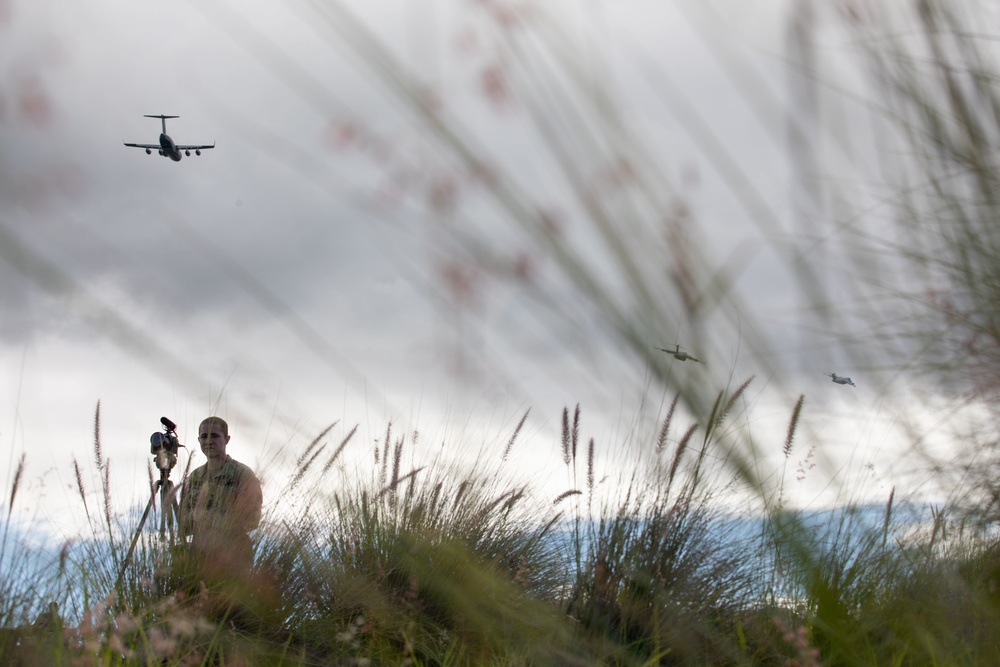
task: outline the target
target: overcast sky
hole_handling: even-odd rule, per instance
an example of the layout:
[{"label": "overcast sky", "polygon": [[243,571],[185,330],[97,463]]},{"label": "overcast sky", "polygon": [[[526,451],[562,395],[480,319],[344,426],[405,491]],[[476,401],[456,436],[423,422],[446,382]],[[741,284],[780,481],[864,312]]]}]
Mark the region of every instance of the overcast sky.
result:
[{"label": "overcast sky", "polygon": [[[686,188],[682,202],[696,213],[700,256],[730,267],[748,304],[744,315],[725,312],[727,338],[686,339],[686,324],[647,337],[650,346],[680,343],[692,354],[711,358],[708,367],[656,359],[657,373],[594,323],[595,312],[556,280],[543,291],[557,302],[549,308],[519,282],[545,262],[517,264],[520,235],[493,223],[496,206],[472,180],[453,179],[453,159],[422,132],[416,107],[391,94],[376,72],[303,2],[87,2],[9,0],[0,4],[0,229],[5,247],[0,275],[0,439],[8,450],[0,469],[8,483],[21,452],[27,452],[25,483],[48,517],[74,501],[73,457],[93,468],[93,417],[100,400],[102,438],[123,507],[144,497],[149,437],[165,414],[180,425],[181,440],[194,445],[198,420],[213,412],[229,419],[234,434],[230,453],[261,471],[268,499],[279,498],[289,462],[327,424],[340,419],[339,435],[361,423],[360,454],[391,422],[431,443],[502,444],[528,408],[529,476],[557,463],[560,410],[581,403],[585,436],[613,448],[626,441],[634,424],[660,416],[673,394],[652,378],[672,373],[706,373],[713,392],[760,372],[749,402],[778,449],[797,393],[834,415],[853,415],[835,425],[844,439],[893,450],[883,424],[894,419],[879,386],[839,387],[821,373],[851,372],[850,359],[791,327],[801,303],[761,226],[746,214],[696,128],[682,121],[691,112],[739,162],[748,186],[773,207],[780,227],[807,211],[786,142],[787,117],[796,100],[787,65],[791,15],[778,1],[716,3],[723,21],[693,4],[633,1],[550,5],[555,22],[592,62],[573,62],[623,100],[624,117],[643,138],[669,188]],[[438,0],[423,3],[367,0],[351,8],[436,104],[440,104],[523,191],[558,206],[565,190],[519,96],[538,92],[506,87],[504,42],[486,3]],[[216,148],[177,163],[121,144],[156,142],[160,122],[143,114],[177,115],[166,128],[177,143],[216,143]],[[478,271],[467,238],[511,252],[507,280]],[[755,359],[744,348],[753,328],[792,360]],[[790,392],[767,393],[790,368],[802,378]],[[601,254],[598,240],[582,240],[580,252]],[[573,225],[569,204],[555,223]],[[758,87],[760,95],[748,99],[740,84]],[[894,484],[886,467],[878,493]]]}]

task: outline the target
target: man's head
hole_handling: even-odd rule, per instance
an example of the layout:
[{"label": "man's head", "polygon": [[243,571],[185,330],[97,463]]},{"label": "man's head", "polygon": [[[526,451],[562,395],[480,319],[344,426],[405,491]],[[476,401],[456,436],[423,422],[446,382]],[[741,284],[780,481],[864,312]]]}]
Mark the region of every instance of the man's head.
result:
[{"label": "man's head", "polygon": [[226,447],[230,439],[227,422],[220,417],[212,416],[203,420],[199,426],[198,439],[201,449],[208,459],[210,464],[220,464],[226,459]]}]

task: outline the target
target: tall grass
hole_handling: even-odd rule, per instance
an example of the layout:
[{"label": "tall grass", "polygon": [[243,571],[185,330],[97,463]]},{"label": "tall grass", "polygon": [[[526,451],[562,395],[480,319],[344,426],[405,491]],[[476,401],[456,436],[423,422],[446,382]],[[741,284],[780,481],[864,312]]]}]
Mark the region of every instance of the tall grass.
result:
[{"label": "tall grass", "polygon": [[[995,658],[998,616],[994,541],[936,508],[930,522],[916,523],[901,510],[893,490],[881,511],[855,506],[821,519],[792,510],[732,515],[715,501],[732,489],[704,471],[723,441],[709,435],[692,447],[694,432],[718,433],[734,401],[728,400],[712,413],[713,429],[695,423],[679,429],[671,410],[644,446],[657,457],[623,477],[612,493],[598,493],[594,479],[607,479],[592,455],[603,443],[589,439],[582,486],[549,498],[506,477],[504,456],[522,425],[499,445],[490,467],[461,468],[438,460],[406,469],[401,461],[422,458],[417,444],[387,427],[366,461],[349,468],[335,463],[354,442],[355,429],[332,425],[303,447],[288,475],[309,502],[272,505],[256,537],[256,560],[249,578],[232,587],[185,583],[175,569],[180,552],[159,540],[156,525],[146,526],[127,576],[114,590],[115,574],[138,515],[132,510],[93,522],[90,537],[65,547],[56,575],[8,578],[8,564],[29,563],[38,557],[16,543],[5,551],[3,655],[16,664],[434,664],[643,665],[934,664],[960,657],[960,664],[989,664]],[[587,423],[581,410],[565,411],[565,437],[551,445],[568,454],[570,468]],[[773,446],[787,449],[807,408],[797,404],[784,442]],[[94,465],[109,465],[97,449]],[[51,601],[57,606],[35,620]]]},{"label": "tall grass", "polygon": [[[855,234],[867,252],[886,253],[900,259],[912,278],[900,284],[886,275],[886,266],[876,262],[863,267],[866,281],[891,284],[911,305],[905,325],[889,333],[910,343],[907,367],[990,415],[987,422],[995,419],[997,403],[996,371],[1000,360],[1000,330],[997,326],[997,276],[1000,241],[994,221],[997,213],[996,147],[1000,131],[1000,105],[994,78],[1000,61],[992,37],[980,29],[990,9],[984,2],[957,7],[945,2],[923,0],[892,12],[873,3],[860,3],[858,18],[850,22],[851,32],[873,82],[874,100],[884,112],[878,120],[886,132],[886,144],[900,156],[891,159],[890,205],[882,207],[887,221],[885,234]],[[973,517],[992,522],[997,452],[995,431],[978,419],[968,429],[956,425],[952,436],[967,441],[957,467],[950,461],[934,461],[945,475]]]}]

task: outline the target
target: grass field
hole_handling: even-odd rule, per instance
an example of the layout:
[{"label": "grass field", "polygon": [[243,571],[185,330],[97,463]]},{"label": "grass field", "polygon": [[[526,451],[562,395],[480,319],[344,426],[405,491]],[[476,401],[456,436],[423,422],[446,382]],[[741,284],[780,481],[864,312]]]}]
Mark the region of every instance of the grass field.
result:
[{"label": "grass field", "polygon": [[[564,465],[584,471],[580,488],[546,499],[526,487],[505,485],[502,462],[494,470],[423,467],[408,471],[398,467],[403,440],[386,433],[365,476],[343,476],[331,496],[321,492],[312,465],[333,468],[350,440],[308,444],[291,479],[313,501],[297,516],[271,513],[257,533],[257,557],[250,579],[206,586],[183,579],[174,566],[179,553],[160,540],[151,519],[119,589],[113,587],[136,520],[106,505],[89,538],[44,557],[11,534],[9,505],[2,552],[3,664],[327,665],[331,664],[494,665],[790,665],[993,664],[1000,648],[1000,600],[995,539],[938,509],[899,506],[891,495],[883,507],[846,507],[822,517],[773,508],[738,516],[719,510],[712,500],[723,491],[701,468],[716,442],[665,421],[652,449],[663,454],[658,464],[615,492],[616,500],[595,507],[593,449],[577,442],[579,411],[563,433]],[[101,459],[99,432],[95,440],[95,459]]]}]

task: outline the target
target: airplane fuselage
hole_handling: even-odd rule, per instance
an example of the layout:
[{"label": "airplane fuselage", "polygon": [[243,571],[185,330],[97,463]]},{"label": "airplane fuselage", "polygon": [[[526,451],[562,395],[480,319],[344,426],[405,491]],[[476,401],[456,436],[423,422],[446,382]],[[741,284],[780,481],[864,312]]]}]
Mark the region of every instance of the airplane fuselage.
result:
[{"label": "airplane fuselage", "polygon": [[215,143],[210,144],[177,145],[166,132],[166,119],[175,118],[179,116],[157,115],[146,115],[145,117],[161,119],[161,131],[158,144],[152,144],[124,142],[124,146],[144,149],[147,154],[151,154],[154,149],[160,156],[169,157],[172,161],[179,162],[182,158],[182,154],[190,156],[192,151],[197,155],[201,155],[201,151],[215,148]]},{"label": "airplane fuselage", "polygon": [[159,141],[161,148],[161,154],[175,161],[180,161],[182,157],[180,152],[169,135],[161,133],[159,137]]}]

